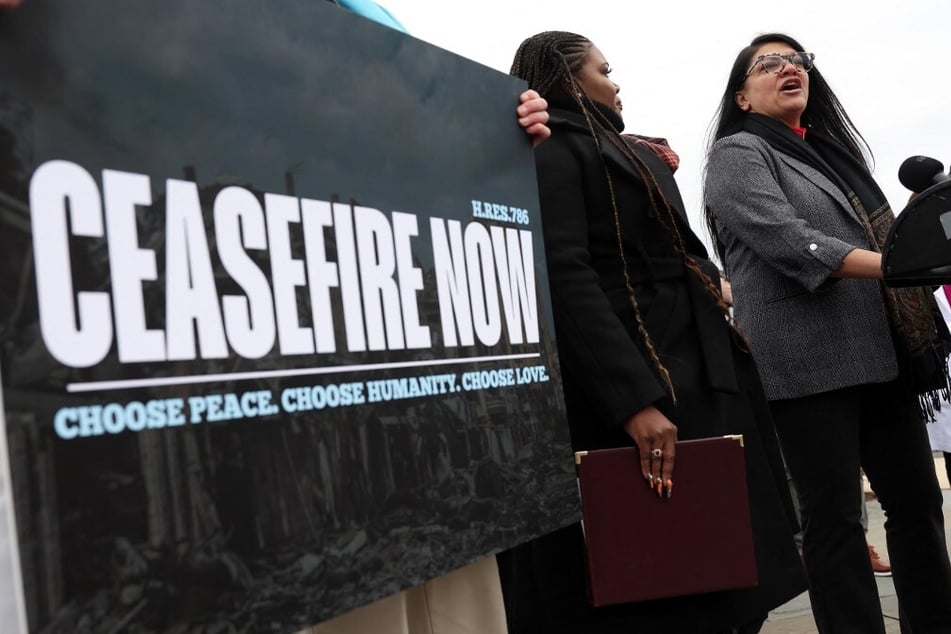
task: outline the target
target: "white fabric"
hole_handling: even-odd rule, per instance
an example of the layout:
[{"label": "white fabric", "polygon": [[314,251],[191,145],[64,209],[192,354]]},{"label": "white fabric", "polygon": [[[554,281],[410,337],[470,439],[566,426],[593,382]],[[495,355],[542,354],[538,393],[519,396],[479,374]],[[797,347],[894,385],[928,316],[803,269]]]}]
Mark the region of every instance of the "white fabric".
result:
[{"label": "white fabric", "polygon": [[25,606],[22,599],[21,580],[19,574],[19,562],[15,520],[13,505],[13,494],[9,468],[6,435],[5,407],[1,389],[0,392],[0,625],[4,634],[27,634]]},{"label": "white fabric", "polygon": [[3,627],[2,631],[9,634],[26,633],[25,617],[20,608],[16,556],[16,544],[13,537],[12,503],[8,485],[4,478],[0,478],[0,623]]},{"label": "white fabric", "polygon": [[387,597],[299,633],[304,634],[507,634],[507,629],[497,566],[494,556],[486,558],[420,585]]}]

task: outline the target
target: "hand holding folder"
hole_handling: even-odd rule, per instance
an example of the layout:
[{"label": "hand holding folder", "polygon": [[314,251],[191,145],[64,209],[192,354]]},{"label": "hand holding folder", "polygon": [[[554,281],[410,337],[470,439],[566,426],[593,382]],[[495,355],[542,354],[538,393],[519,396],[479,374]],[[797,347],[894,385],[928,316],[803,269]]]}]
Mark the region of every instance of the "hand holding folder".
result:
[{"label": "hand holding folder", "polygon": [[641,473],[638,450],[634,447],[575,453],[583,519],[590,601],[597,606],[755,586],[758,582],[750,518],[742,437],[725,437],[676,442],[677,465],[673,475],[677,490],[669,498],[657,496],[657,491],[646,485]]}]

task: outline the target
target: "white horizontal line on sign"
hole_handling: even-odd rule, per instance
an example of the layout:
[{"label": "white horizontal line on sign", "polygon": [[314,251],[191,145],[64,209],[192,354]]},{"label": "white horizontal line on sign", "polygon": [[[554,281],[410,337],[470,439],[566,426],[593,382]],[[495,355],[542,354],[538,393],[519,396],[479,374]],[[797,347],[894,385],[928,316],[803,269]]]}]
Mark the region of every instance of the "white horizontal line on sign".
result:
[{"label": "white horizontal line on sign", "polygon": [[342,373],[430,366],[455,365],[493,361],[506,361],[541,357],[540,352],[519,354],[492,356],[421,360],[417,361],[323,367],[200,375],[88,382],[82,383],[70,383],[66,385],[66,391],[71,393],[128,389],[231,381]]}]

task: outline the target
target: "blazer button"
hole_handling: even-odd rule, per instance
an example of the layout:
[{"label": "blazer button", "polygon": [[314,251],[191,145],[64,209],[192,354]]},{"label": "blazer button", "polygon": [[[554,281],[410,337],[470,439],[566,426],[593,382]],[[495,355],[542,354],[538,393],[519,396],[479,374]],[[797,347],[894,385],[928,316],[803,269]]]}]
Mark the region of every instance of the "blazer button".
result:
[{"label": "blazer button", "polygon": [[810,243],[808,247],[810,251],[815,251],[818,249],[818,245],[815,243]]}]

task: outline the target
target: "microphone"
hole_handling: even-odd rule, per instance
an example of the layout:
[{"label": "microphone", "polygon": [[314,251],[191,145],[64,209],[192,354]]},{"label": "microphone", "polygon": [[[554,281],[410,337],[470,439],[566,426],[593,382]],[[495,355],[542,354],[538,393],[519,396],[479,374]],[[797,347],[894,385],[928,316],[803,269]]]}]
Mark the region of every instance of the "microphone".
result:
[{"label": "microphone", "polygon": [[951,180],[951,176],[942,172],[945,166],[938,160],[928,156],[911,156],[903,162],[899,169],[898,178],[902,185],[913,192],[918,193],[938,183]]}]

